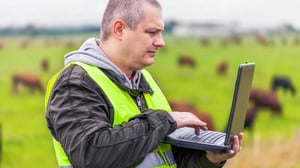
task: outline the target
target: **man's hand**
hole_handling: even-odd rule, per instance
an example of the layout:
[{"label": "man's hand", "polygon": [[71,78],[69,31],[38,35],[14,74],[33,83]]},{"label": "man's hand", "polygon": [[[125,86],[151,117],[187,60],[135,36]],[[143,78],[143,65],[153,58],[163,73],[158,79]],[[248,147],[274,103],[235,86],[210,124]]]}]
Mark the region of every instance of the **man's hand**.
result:
[{"label": "man's hand", "polygon": [[243,133],[239,133],[239,134],[234,136],[233,139],[233,148],[226,153],[215,153],[210,151],[206,151],[206,155],[208,159],[209,160],[213,163],[217,163],[231,158],[237,154],[241,149],[241,146],[243,137]]},{"label": "man's hand", "polygon": [[176,122],[177,124],[177,128],[180,128],[185,126],[190,127],[191,127],[195,128],[195,132],[198,136],[199,135],[200,129],[207,130],[207,124],[199,119],[198,117],[193,114],[189,112],[180,112],[174,111],[169,113]]}]

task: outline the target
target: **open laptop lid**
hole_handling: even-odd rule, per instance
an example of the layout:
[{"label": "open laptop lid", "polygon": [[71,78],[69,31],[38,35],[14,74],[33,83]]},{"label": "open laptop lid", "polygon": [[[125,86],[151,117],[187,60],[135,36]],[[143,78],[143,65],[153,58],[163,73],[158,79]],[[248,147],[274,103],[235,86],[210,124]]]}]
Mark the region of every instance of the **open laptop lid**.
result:
[{"label": "open laptop lid", "polygon": [[226,130],[226,134],[225,139],[214,144],[196,141],[187,140],[181,138],[186,134],[190,134],[188,133],[194,134],[194,129],[189,127],[183,127],[176,130],[165,138],[164,142],[176,146],[201,150],[208,150],[218,152],[223,152],[231,149],[231,139],[232,135],[236,135],[241,132],[243,132],[247,108],[249,100],[249,96],[253,78],[255,63],[245,63],[239,65],[238,70],[233,97],[231,109],[227,124]]},{"label": "open laptop lid", "polygon": [[239,65],[237,77],[235,85],[235,89],[232,102],[230,114],[226,130],[226,134],[225,143],[226,145],[230,144],[231,138],[231,136],[236,135],[241,132],[243,132],[246,115],[249,99],[250,90],[252,85],[253,75],[254,73],[255,63],[245,63]]}]

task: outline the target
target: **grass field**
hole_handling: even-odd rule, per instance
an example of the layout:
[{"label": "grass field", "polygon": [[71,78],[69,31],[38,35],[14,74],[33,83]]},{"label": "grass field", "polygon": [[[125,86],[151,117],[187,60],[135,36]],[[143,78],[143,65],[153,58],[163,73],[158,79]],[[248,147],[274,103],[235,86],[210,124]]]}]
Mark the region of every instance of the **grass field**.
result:
[{"label": "grass field", "polygon": [[[238,64],[244,62],[255,62],[256,64],[253,86],[269,89],[272,76],[276,74],[290,76],[296,88],[300,88],[299,64],[300,58],[300,47],[292,44],[290,35],[288,45],[281,45],[279,38],[274,37],[276,42],[274,46],[260,46],[250,37],[245,38],[241,45],[230,45],[224,48],[219,43],[219,38],[214,38],[210,47],[201,46],[197,38],[177,38],[170,36],[166,36],[167,47],[159,51],[153,66],[147,68],[154,76],[169,99],[183,100],[193,102],[198,108],[206,111],[212,115],[218,129],[222,130],[225,124],[231,103],[235,76]],[[50,135],[45,121],[44,96],[37,92],[32,94],[25,88],[20,88],[19,94],[12,94],[11,87],[11,75],[16,72],[25,71],[36,72],[40,77],[45,86],[48,78],[63,66],[63,56],[66,52],[77,49],[86,38],[91,36],[84,35],[74,37],[69,36],[59,37],[40,37],[36,38],[20,37],[4,38],[0,39],[4,46],[0,51],[0,71],[1,75],[0,82],[0,120],[2,124],[2,135],[3,147],[2,168],[32,167],[39,167],[50,168],[57,167]],[[260,110],[253,132],[246,131],[242,151],[234,158],[228,161],[226,168],[300,168],[300,114],[299,110],[300,104],[300,97],[298,93],[294,98],[289,94],[279,90],[278,95],[283,107],[283,114],[280,118],[272,116],[269,110]],[[189,67],[178,67],[176,60],[180,54],[190,54],[197,60],[197,66],[193,69]],[[221,60],[226,60],[229,64],[229,70],[227,75],[221,77],[216,75],[215,66]],[[40,61],[44,57],[50,60],[50,72],[41,72]],[[19,47],[23,41],[29,42],[26,48]],[[67,45],[71,40],[73,45]]]}]

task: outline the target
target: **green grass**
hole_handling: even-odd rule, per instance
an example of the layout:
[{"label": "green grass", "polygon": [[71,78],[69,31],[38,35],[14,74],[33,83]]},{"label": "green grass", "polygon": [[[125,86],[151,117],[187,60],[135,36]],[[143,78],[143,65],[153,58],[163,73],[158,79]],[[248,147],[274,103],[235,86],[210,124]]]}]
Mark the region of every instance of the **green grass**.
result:
[{"label": "green grass", "polygon": [[[270,85],[271,77],[276,74],[289,74],[296,88],[300,88],[300,76],[298,76],[300,56],[300,46],[296,46],[291,43],[285,46],[281,45],[277,42],[275,46],[264,47],[257,44],[251,37],[247,37],[240,46],[230,45],[225,48],[219,45],[219,39],[214,37],[212,45],[208,47],[204,47],[200,45],[197,38],[177,38],[170,36],[166,36],[167,47],[163,50],[160,50],[155,59],[155,64],[147,68],[157,80],[168,99],[177,99],[189,101],[193,103],[199,108],[211,113],[218,129],[222,130],[226,122],[231,103],[235,77],[238,64],[247,61],[256,63],[256,68],[254,77],[253,86],[269,89]],[[44,95],[37,93],[32,94],[25,88],[21,88],[19,95],[12,94],[11,89],[11,76],[13,72],[28,71],[33,71],[40,75],[44,86],[52,75],[63,66],[63,55],[69,51],[73,50],[79,47],[85,38],[90,37],[85,35],[73,37],[55,37],[47,38],[43,37],[31,39],[26,37],[2,38],[0,40],[5,42],[5,47],[0,50],[0,71],[1,75],[0,82],[0,120],[2,124],[3,150],[2,168],[31,167],[29,168],[37,167],[52,168],[57,166],[50,135],[45,120],[44,99]],[[255,132],[260,134],[264,137],[269,136],[274,139],[284,137],[293,138],[295,135],[295,130],[299,129],[300,114],[299,112],[300,96],[293,97],[279,90],[278,95],[284,107],[283,116],[279,117],[272,116],[268,110],[262,110],[259,114],[254,129]],[[197,61],[197,67],[193,69],[186,67],[179,67],[176,62],[177,57],[182,54],[188,54],[193,56]],[[215,66],[221,60],[225,60],[229,62],[229,70],[227,75],[221,77],[215,74]],[[47,73],[41,71],[40,62],[41,58],[49,58],[51,70]],[[30,44],[26,49],[20,49],[20,43],[24,40],[29,40]],[[70,40],[74,40],[75,44],[72,48],[67,48],[65,43]],[[249,140],[251,134],[246,132],[245,138]]]}]

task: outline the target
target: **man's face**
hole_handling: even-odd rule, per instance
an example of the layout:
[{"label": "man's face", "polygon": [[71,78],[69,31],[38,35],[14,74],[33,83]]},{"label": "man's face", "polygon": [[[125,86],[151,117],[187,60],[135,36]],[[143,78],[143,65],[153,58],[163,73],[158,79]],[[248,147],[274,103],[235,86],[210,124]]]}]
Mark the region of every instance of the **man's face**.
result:
[{"label": "man's face", "polygon": [[123,38],[126,49],[126,53],[125,57],[128,68],[134,71],[135,70],[141,69],[149,65],[153,64],[155,55],[158,48],[164,46],[165,44],[164,40],[162,36],[162,32],[164,29],[164,25],[161,14],[161,10],[152,6],[146,3],[144,7],[145,11],[145,16],[143,20],[139,24],[136,30],[131,30],[127,29],[126,33],[125,33]]}]

